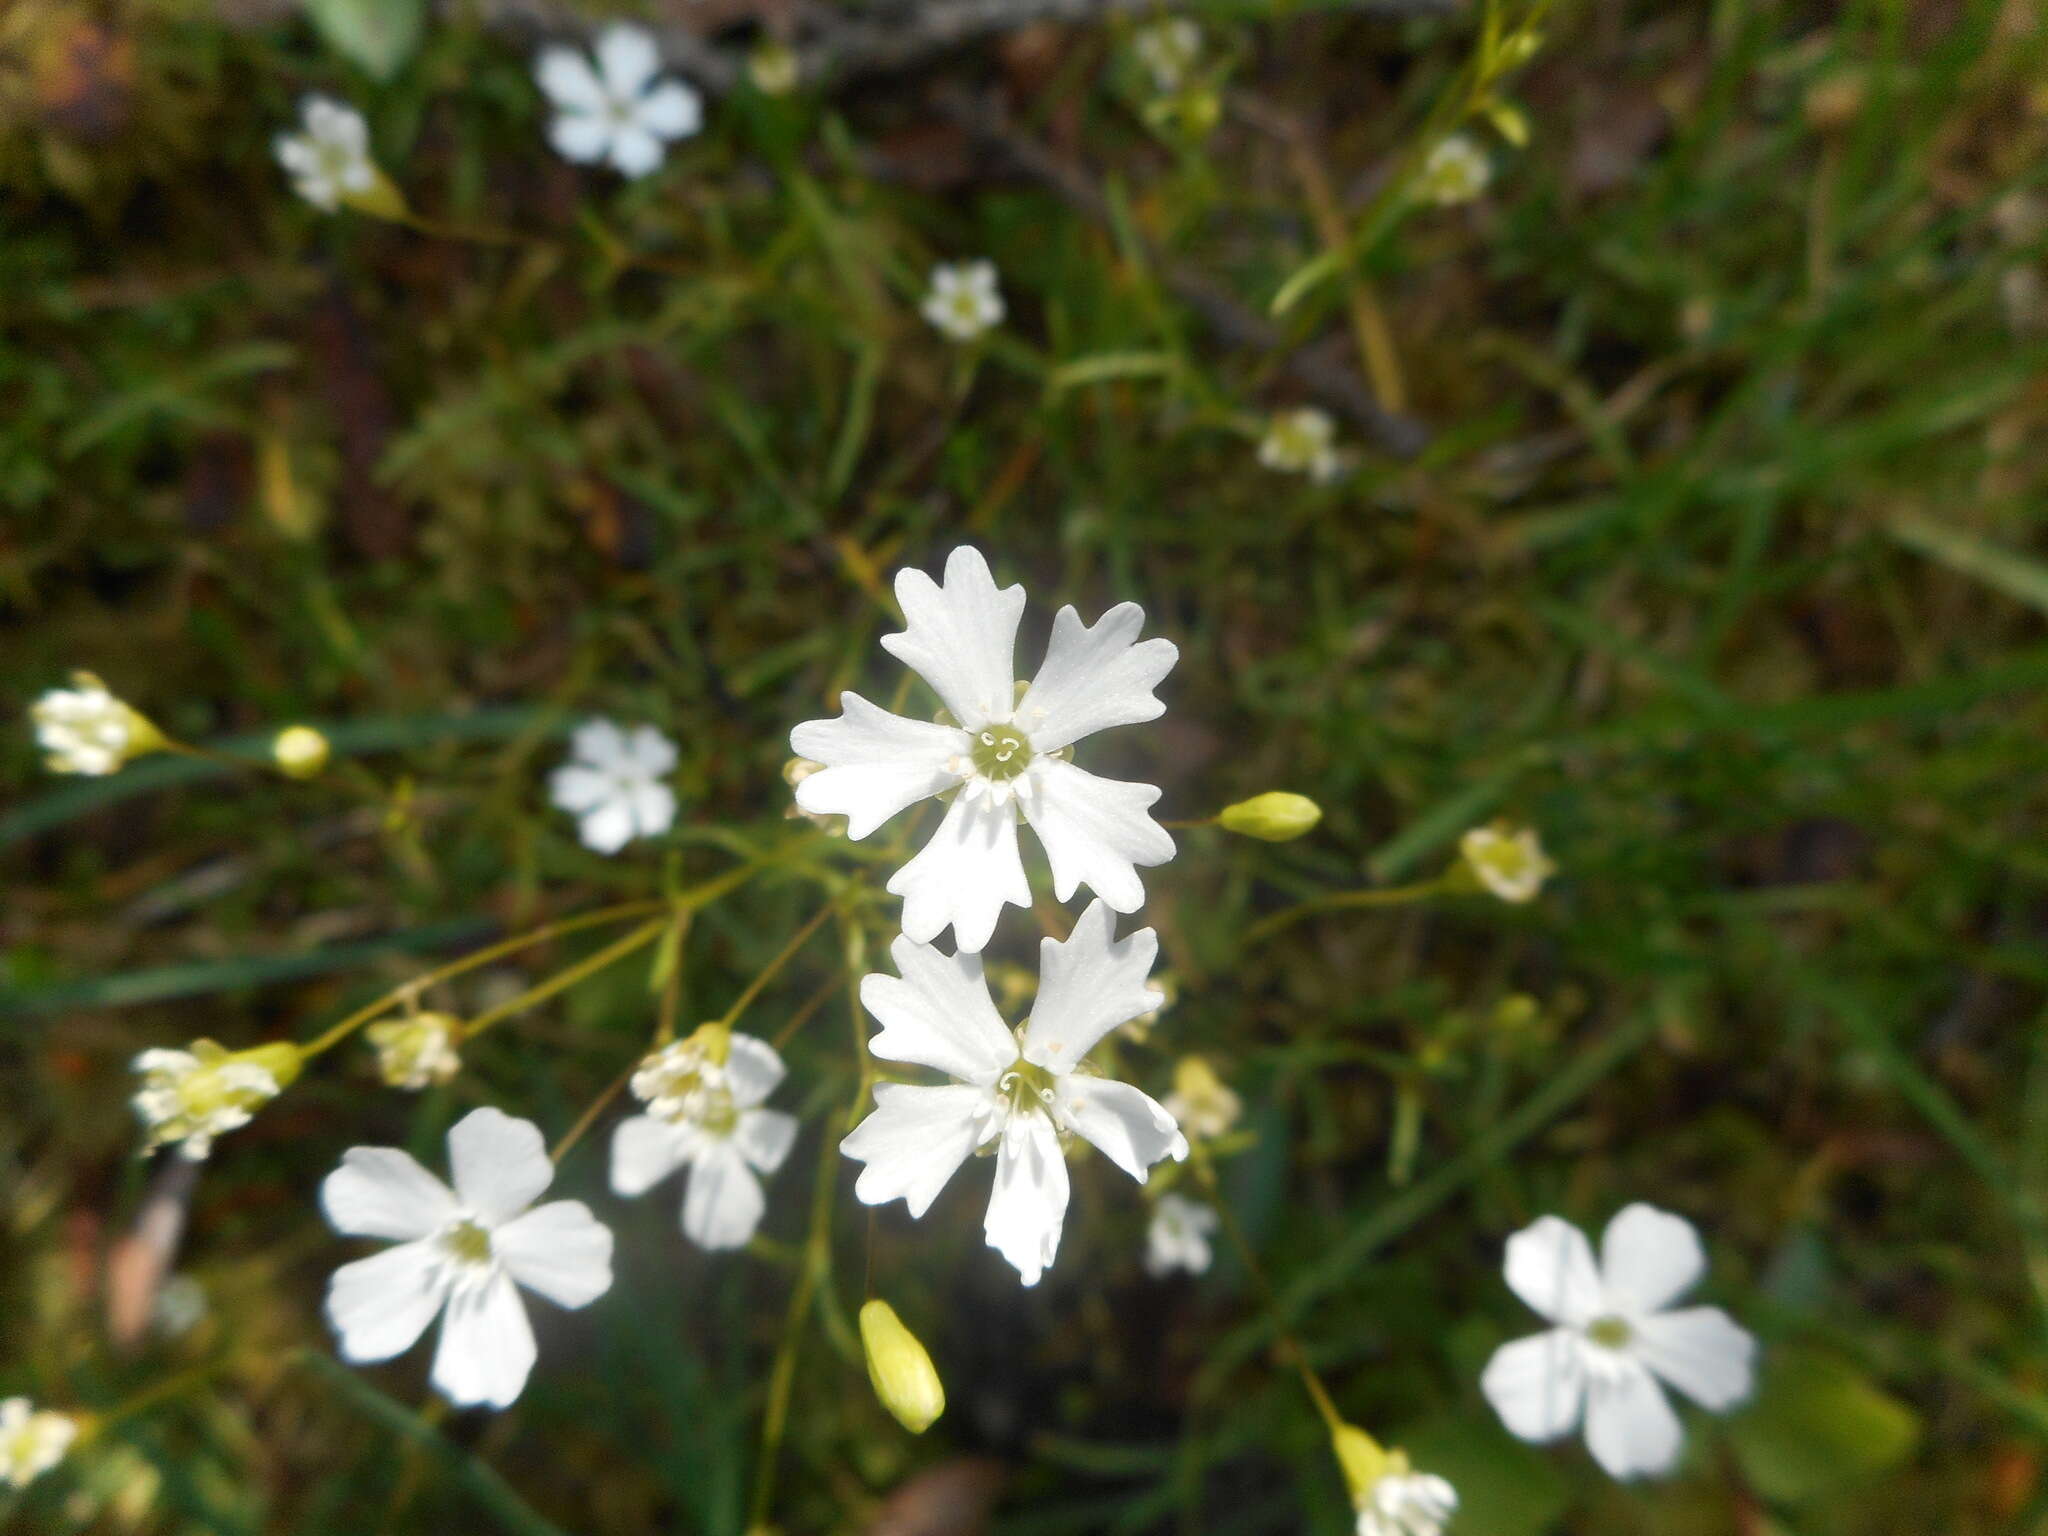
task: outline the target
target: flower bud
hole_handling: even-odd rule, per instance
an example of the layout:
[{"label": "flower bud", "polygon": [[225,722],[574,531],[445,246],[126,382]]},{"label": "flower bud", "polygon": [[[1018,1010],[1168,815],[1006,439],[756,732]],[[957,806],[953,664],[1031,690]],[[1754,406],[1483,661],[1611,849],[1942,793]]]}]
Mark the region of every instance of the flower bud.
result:
[{"label": "flower bud", "polygon": [[131,1099],[146,1132],[145,1152],[176,1142],[187,1159],[205,1159],[218,1135],[248,1123],[255,1112],[297,1078],[304,1060],[298,1045],[281,1041],[232,1053],[210,1040],[200,1039],[184,1050],[151,1049],[138,1054],[133,1064],[144,1084]]},{"label": "flower bud", "polygon": [[111,774],[136,757],[164,748],[167,741],[156,725],[114,694],[91,672],[73,672],[70,689],[48,689],[30,709],[39,745],[47,752],[46,765],[52,772],[96,776]]},{"label": "flower bud", "polygon": [[416,1092],[449,1080],[460,1070],[459,1046],[463,1026],[458,1018],[442,1012],[420,1012],[371,1024],[366,1035],[376,1051],[379,1075],[387,1085]]},{"label": "flower bud", "polygon": [[1205,1058],[1197,1055],[1181,1058],[1175,1069],[1173,1088],[1163,1105],[1191,1140],[1215,1139],[1227,1133],[1238,1120],[1242,1107],[1240,1096],[1223,1083]]},{"label": "flower bud", "polygon": [[868,1371],[877,1399],[907,1430],[919,1435],[944,1413],[944,1389],[929,1354],[885,1300],[872,1299],[863,1306],[859,1320]]},{"label": "flower bud", "polygon": [[37,1410],[28,1398],[16,1396],[0,1401],[0,1484],[20,1490],[61,1461],[82,1427],[78,1419],[55,1411]]},{"label": "flower bud", "polygon": [[1231,805],[1218,814],[1215,821],[1227,831],[1271,842],[1288,841],[1304,835],[1317,825],[1322,815],[1320,807],[1306,796],[1274,790]]},{"label": "flower bud", "polygon": [[279,771],[294,779],[310,779],[322,772],[330,758],[331,750],[328,740],[320,731],[308,726],[294,725],[279,732],[272,744],[272,755]]},{"label": "flower bud", "polygon": [[1556,867],[1543,851],[1535,829],[1498,824],[1469,830],[1459,842],[1464,873],[1501,900],[1517,904],[1533,900]]},{"label": "flower bud", "polygon": [[756,89],[769,96],[786,96],[796,89],[799,79],[799,64],[794,51],[780,41],[771,39],[758,44],[749,55],[747,63],[748,76]]},{"label": "flower bud", "polygon": [[1364,1504],[1383,1474],[1388,1470],[1389,1454],[1368,1432],[1354,1425],[1341,1422],[1332,1431],[1332,1444],[1354,1506]]}]

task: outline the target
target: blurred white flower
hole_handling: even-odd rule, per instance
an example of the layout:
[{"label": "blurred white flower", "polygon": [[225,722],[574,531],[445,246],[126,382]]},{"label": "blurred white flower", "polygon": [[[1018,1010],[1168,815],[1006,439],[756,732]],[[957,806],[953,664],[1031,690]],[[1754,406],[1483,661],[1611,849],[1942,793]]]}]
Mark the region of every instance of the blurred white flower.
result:
[{"label": "blurred white flower", "polygon": [[1749,1396],[1752,1386],[1756,1341],[1717,1307],[1670,1308],[1704,1273],[1705,1257],[1694,1227],[1677,1216],[1637,1202],[1617,1213],[1604,1233],[1599,1264],[1579,1228],[1547,1215],[1508,1239],[1504,1275],[1515,1294],[1556,1327],[1497,1349],[1482,1376],[1482,1389],[1510,1431],[1527,1442],[1547,1442],[1571,1433],[1583,1417],[1588,1448],[1602,1467],[1618,1479],[1665,1472],[1675,1463],[1684,1435],[1659,1379],[1713,1412],[1725,1412]]},{"label": "blurred white flower", "polygon": [[1484,888],[1503,901],[1519,905],[1533,899],[1557,868],[1545,853],[1533,828],[1476,827],[1463,835],[1459,848],[1465,864]]},{"label": "blurred white flower", "polygon": [[1076,1132],[1142,1184],[1156,1161],[1187,1156],[1188,1144],[1165,1109],[1136,1088],[1088,1073],[1081,1060],[1110,1029],[1159,1003],[1145,980],[1156,955],[1156,935],[1148,928],[1115,942],[1111,909],[1100,899],[1088,906],[1067,941],[1041,940],[1039,991],[1029,1020],[1013,1034],[991,1002],[978,955],[951,956],[902,936],[891,948],[900,977],[871,973],[861,981],[861,1002],[882,1027],[868,1047],[879,1058],[931,1067],[956,1081],[942,1086],[878,1083],[873,1112],[840,1144],[844,1154],[866,1164],[856,1183],[856,1196],[871,1206],[902,1197],[913,1217],[921,1216],[970,1152],[994,1145],[997,1163],[984,1228],[986,1238],[1032,1286],[1054,1260],[1070,1195],[1063,1140]]},{"label": "blurred white flower", "polygon": [[1148,1226],[1145,1265],[1147,1272],[1157,1278],[1179,1269],[1197,1275],[1207,1272],[1213,1258],[1210,1240],[1220,1219],[1212,1207],[1169,1192],[1158,1199]]},{"label": "blurred white flower", "polygon": [[1482,149],[1467,135],[1454,134],[1437,143],[1425,158],[1416,186],[1417,196],[1441,206],[1448,206],[1475,200],[1491,181],[1492,163]]},{"label": "blurred white flower", "polygon": [[1357,1509],[1356,1536],[1441,1536],[1457,1507],[1457,1495],[1451,1484],[1441,1476],[1394,1469],[1379,1477]]},{"label": "blurred white flower", "polygon": [[1328,483],[1338,475],[1342,465],[1334,446],[1335,424],[1330,415],[1314,406],[1275,412],[1257,453],[1261,465],[1280,472],[1304,474],[1317,484]]},{"label": "blurred white flower", "polygon": [[38,744],[47,754],[46,765],[51,772],[99,776],[113,773],[133,758],[161,747],[165,740],[154,724],[112,693],[93,673],[73,672],[71,688],[46,690],[30,709]]},{"label": "blurred white flower", "polygon": [[1241,1114],[1242,1102],[1239,1095],[1222,1082],[1206,1059],[1199,1056],[1188,1056],[1176,1064],[1173,1089],[1165,1101],[1168,1110],[1192,1140],[1210,1140],[1224,1135],[1234,1126]]},{"label": "blurred white flower", "polygon": [[158,1291],[151,1313],[152,1325],[161,1337],[176,1338],[186,1335],[206,1320],[210,1310],[209,1300],[203,1285],[194,1276],[182,1274],[170,1277]]},{"label": "blurred white flower", "polygon": [[375,1050],[379,1075],[387,1085],[415,1092],[452,1079],[460,1070],[459,1046],[463,1027],[460,1020],[444,1012],[422,1011],[376,1022],[367,1029],[366,1036]]},{"label": "blurred white flower", "polygon": [[624,1198],[639,1195],[680,1168],[690,1169],[681,1220],[686,1237],[707,1250],[738,1249],[751,1240],[763,1216],[766,1202],[760,1176],[774,1173],[788,1156],[798,1125],[793,1115],[761,1107],[784,1076],[785,1068],[776,1050],[765,1040],[710,1025],[687,1040],[676,1042],[647,1057],[631,1079],[632,1092],[647,1105],[646,1112],[626,1119],[615,1130],[610,1158],[613,1191]]},{"label": "blurred white flower", "polygon": [[351,107],[327,97],[312,94],[301,102],[302,133],[280,133],[273,138],[274,155],[290,177],[298,195],[318,208],[331,212],[352,199],[373,193],[381,177],[370,154],[367,124],[359,112]]},{"label": "blurred white flower", "polygon": [[0,1401],[0,1483],[20,1489],[57,1464],[64,1456],[78,1432],[77,1422],[65,1414],[35,1409],[27,1398],[17,1396]]},{"label": "blurred white flower", "polygon": [[578,727],[572,737],[571,760],[555,770],[549,781],[552,804],[579,818],[579,834],[584,846],[604,854],[615,853],[633,838],[660,835],[672,825],[678,807],[675,792],[660,780],[673,771],[679,758],[674,744],[650,725],[627,730],[607,719],[593,719]]},{"label": "blurred white flower", "polygon": [[951,924],[958,949],[977,952],[988,942],[1004,905],[1031,902],[1015,830],[1020,813],[1037,833],[1049,860],[1057,899],[1064,902],[1084,883],[1119,913],[1136,912],[1145,898],[1137,868],[1161,865],[1175,854],[1173,839],[1148,814],[1161,791],[1152,786],[1100,778],[1071,764],[1067,748],[1098,730],[1156,719],[1165,708],[1152,692],[1178,658],[1167,639],[1137,640],[1144,611],[1133,602],[1115,606],[1090,628],[1069,605],[1055,619],[1045,659],[1020,698],[1014,678],[1014,639],[1026,595],[1020,584],[998,590],[980,553],[961,547],[948,560],[943,587],[918,570],[899,571],[894,588],[908,622],[904,633],[882,637],[884,648],[924,677],[943,700],[951,721],[936,724],[897,717],[847,690],[839,718],[806,722],[791,732],[792,750],[825,766],[796,785],[796,801],[806,812],[846,815],[849,836],[860,840],[912,803],[957,789],[941,823],[921,852],[892,876],[886,889],[905,898],[901,927],[912,940],[929,943]]},{"label": "blurred white flower", "polygon": [[595,66],[581,49],[557,44],[543,49],[536,60],[535,78],[557,112],[549,131],[550,141],[563,158],[579,163],[607,162],[630,179],[648,175],[663,163],[666,143],[696,135],[702,124],[702,103],[697,91],[677,80],[661,76],[662,62],[653,36],[643,28],[622,22],[605,27],[594,47]]},{"label": "blurred white flower", "polygon": [[282,1043],[231,1053],[211,1040],[200,1039],[184,1050],[155,1048],[141,1052],[131,1064],[144,1080],[131,1101],[145,1129],[145,1153],[176,1141],[183,1156],[196,1161],[208,1157],[216,1137],[247,1124],[257,1111],[295,1078],[299,1059],[297,1047]]},{"label": "blurred white flower", "polygon": [[934,266],[921,311],[928,322],[955,341],[971,341],[1004,320],[1006,309],[999,291],[997,269],[987,259]]},{"label": "blurred white flower", "polygon": [[344,1357],[355,1364],[389,1359],[411,1348],[437,1316],[443,1319],[430,1380],[453,1404],[504,1407],[520,1396],[537,1354],[520,1286],[568,1308],[581,1308],[611,1287],[612,1235],[579,1200],[532,1204],[550,1186],[554,1171],[538,1127],[488,1107],[472,1111],[446,1137],[454,1183],[452,1190],[400,1148],[352,1147],[321,1188],[326,1217],[341,1234],[392,1240],[397,1247],[337,1269],[329,1284],[325,1309]]},{"label": "blurred white flower", "polygon": [[1200,56],[1203,34],[1195,21],[1185,17],[1174,17],[1161,20],[1139,29],[1133,37],[1132,45],[1139,61],[1149,73],[1157,90],[1163,93],[1180,89]]}]

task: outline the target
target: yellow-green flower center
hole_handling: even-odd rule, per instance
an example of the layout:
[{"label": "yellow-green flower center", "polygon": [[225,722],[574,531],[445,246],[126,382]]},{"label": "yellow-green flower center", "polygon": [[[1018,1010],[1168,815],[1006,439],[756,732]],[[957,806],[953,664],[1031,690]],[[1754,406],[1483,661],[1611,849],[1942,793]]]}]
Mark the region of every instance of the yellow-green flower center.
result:
[{"label": "yellow-green flower center", "polygon": [[454,1224],[445,1231],[442,1238],[443,1246],[451,1257],[466,1265],[480,1266],[490,1262],[493,1251],[490,1237],[487,1231],[475,1222],[465,1219]]},{"label": "yellow-green flower center", "polygon": [[977,773],[989,779],[1001,782],[1015,779],[1030,765],[1033,755],[1028,742],[1014,727],[1004,725],[989,725],[976,734],[970,753],[970,758]]},{"label": "yellow-green flower center", "polygon": [[1044,1110],[1051,1100],[1054,1089],[1054,1076],[1046,1069],[1020,1057],[999,1081],[998,1088],[1006,1095],[1012,1113]]},{"label": "yellow-green flower center", "polygon": [[1628,1322],[1618,1316],[1605,1316],[1594,1320],[1586,1329],[1587,1337],[1594,1343],[1611,1350],[1619,1350],[1628,1346],[1633,1337],[1633,1331]]}]

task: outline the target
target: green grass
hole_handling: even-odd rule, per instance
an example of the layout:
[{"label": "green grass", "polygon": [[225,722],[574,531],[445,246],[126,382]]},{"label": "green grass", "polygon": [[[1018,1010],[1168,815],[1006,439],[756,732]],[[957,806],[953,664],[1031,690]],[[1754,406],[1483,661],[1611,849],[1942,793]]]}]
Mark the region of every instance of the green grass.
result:
[{"label": "green grass", "polygon": [[[1909,1536],[2047,1532],[2048,774],[2046,328],[2017,301],[2044,273],[2048,29],[1996,0],[1716,4],[1563,7],[1511,91],[1533,128],[1480,205],[1393,220],[1358,253],[1428,445],[1406,460],[1347,418],[1353,472],[1327,488],[1255,464],[1265,413],[1314,400],[1290,359],[1365,377],[1341,279],[1299,289],[1271,349],[1229,344],[1175,283],[1187,271],[1256,316],[1325,248],[1275,112],[1296,117],[1350,220],[1460,81],[1473,24],[1247,11],[1206,24],[1236,99],[1199,143],[1153,134],[1120,31],[1076,30],[811,98],[736,92],[654,180],[629,186],[554,160],[522,46],[450,24],[380,86],[294,25],[232,31],[168,4],[128,16],[104,135],[0,60],[0,608],[8,714],[85,665],[184,738],[251,755],[285,721],[329,726],[345,766],[308,786],[158,759],[101,782],[51,780],[23,725],[0,736],[0,1392],[102,1413],[192,1367],[212,1373],[116,1424],[0,1513],[21,1532],[741,1531],[756,1483],[764,1402],[813,1209],[831,1221],[818,1303],[802,1317],[773,1517],[784,1532],[858,1531],[908,1478],[997,1459],[1000,1533],[1341,1532],[1351,1517],[1317,1417],[1273,1342],[1292,1329],[1346,1414],[1457,1478],[1468,1536]],[[782,821],[787,732],[846,685],[888,699],[886,577],[964,541],[1032,590],[1027,656],[1055,605],[1136,601],[1181,650],[1164,721],[1093,745],[1088,766],[1162,784],[1169,818],[1285,787],[1326,808],[1309,839],[1270,847],[1196,828],[1146,889],[1180,998],[1117,1068],[1155,1093],[1199,1050],[1246,1095],[1251,1141],[1221,1172],[1278,1306],[1231,1256],[1196,1284],[1143,1277],[1141,1197],[1098,1157],[1082,1161],[1058,1265],[1032,1293],[981,1243],[978,1165],[920,1223],[858,1206],[835,1142],[862,1069],[844,987],[830,991],[787,1048],[802,1131],[755,1252],[713,1259],[683,1246],[669,1186],[628,1205],[603,1192],[603,1122],[560,1175],[620,1233],[617,1291],[543,1325],[541,1368],[512,1413],[439,1415],[419,1357],[361,1373],[333,1363],[318,1298],[343,1258],[312,1197],[343,1148],[368,1141],[431,1153],[454,1117],[491,1101],[561,1134],[645,1046],[656,1008],[643,963],[623,964],[478,1041],[458,1081],[417,1100],[377,1089],[357,1044],[327,1059],[206,1166],[178,1262],[211,1300],[193,1333],[115,1348],[98,1276],[143,1197],[126,1062],[146,1045],[309,1036],[388,987],[501,931],[703,880],[764,849],[780,862],[697,916],[682,954],[682,1021],[717,1017],[832,889],[850,889],[871,966],[893,932],[883,864]],[[1546,1210],[1594,1226],[1635,1198],[1692,1216],[1713,1257],[1708,1291],[1763,1339],[1766,1391],[1725,1423],[1688,1410],[1689,1459],[1670,1481],[1617,1488],[1577,1448],[1519,1448],[1476,1388],[1491,1348],[1535,1326],[1499,1279],[1500,1240]],[[614,861],[585,854],[543,795],[564,723],[591,711],[657,723],[681,744],[679,831]],[[356,100],[414,209],[512,243],[445,238],[295,203],[267,150],[306,89]],[[1435,875],[1467,827],[1500,814],[1536,824],[1563,873],[1530,908],[1467,897],[1315,916],[1248,950],[1251,921],[1318,894]],[[948,1384],[948,1414],[913,1441],[875,1405],[846,1325],[870,1283],[927,1342]],[[941,341],[914,310],[929,264],[982,254],[1000,266],[1011,323],[972,355]],[[1065,196],[959,126],[946,85],[1007,89],[1016,132],[1077,172],[1091,198]],[[748,1010],[770,1034],[841,973],[839,941],[819,938]],[[601,933],[478,972],[436,996],[468,1012],[597,948]],[[0,39],[31,65],[77,17],[32,0]],[[1399,1092],[1419,1115],[1410,1164],[1393,1154]]]}]

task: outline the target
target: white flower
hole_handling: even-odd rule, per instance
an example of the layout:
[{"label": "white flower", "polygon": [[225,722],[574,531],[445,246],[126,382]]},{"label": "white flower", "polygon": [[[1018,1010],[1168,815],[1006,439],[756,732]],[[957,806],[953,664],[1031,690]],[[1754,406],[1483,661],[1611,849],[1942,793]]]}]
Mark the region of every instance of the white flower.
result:
[{"label": "white flower", "polygon": [[1335,423],[1325,411],[1311,407],[1275,412],[1258,450],[1258,461],[1265,467],[1283,472],[1304,474],[1317,484],[1328,483],[1339,473],[1341,463],[1334,447]]},{"label": "white flower", "polygon": [[683,1166],[690,1169],[681,1220],[687,1238],[708,1250],[737,1249],[751,1240],[763,1216],[766,1200],[759,1175],[773,1174],[787,1157],[796,1135],[797,1121],[787,1113],[760,1107],[784,1076],[785,1068],[775,1049],[765,1040],[712,1027],[648,1056],[630,1083],[648,1110],[619,1124],[612,1143],[611,1180],[615,1194],[636,1197]]},{"label": "white flower", "polygon": [[1457,1495],[1451,1484],[1440,1476],[1397,1469],[1379,1477],[1357,1510],[1356,1536],[1441,1536],[1458,1505]]},{"label": "white flower", "polygon": [[1640,1203],[1623,1208],[1606,1228],[1598,1266],[1582,1232],[1557,1217],[1546,1215],[1508,1240],[1504,1276],[1517,1295],[1556,1327],[1497,1349],[1482,1376],[1482,1389],[1511,1432],[1526,1441],[1547,1442],[1571,1433],[1583,1415],[1587,1445],[1601,1466],[1618,1479],[1663,1472],[1673,1466],[1684,1435],[1659,1378],[1711,1411],[1724,1412],[1750,1395],[1756,1341],[1717,1307],[1668,1308],[1705,1272],[1704,1254],[1693,1226],[1679,1217]]},{"label": "white flower", "polygon": [[247,1124],[258,1109],[281,1091],[297,1073],[297,1047],[280,1043],[231,1054],[213,1041],[201,1039],[185,1050],[156,1048],[143,1051],[133,1061],[133,1070],[143,1075],[143,1083],[131,1101],[146,1130],[145,1153],[172,1142],[179,1142],[182,1155],[196,1161],[208,1156],[216,1137]]},{"label": "white flower", "polygon": [[1156,89],[1163,93],[1178,90],[1199,58],[1203,35],[1196,22],[1185,17],[1163,19],[1141,29],[1133,37],[1133,48],[1140,62],[1151,75]]},{"label": "white flower", "polygon": [[660,77],[661,59],[654,39],[645,29],[626,23],[613,23],[599,35],[594,50],[596,69],[580,49],[558,45],[543,49],[536,62],[535,78],[557,111],[548,135],[557,152],[572,162],[595,163],[606,160],[623,175],[637,179],[659,168],[665,156],[665,143],[696,135],[702,124],[702,102],[696,91],[679,81]]},{"label": "white flower", "polygon": [[21,1489],[61,1461],[79,1430],[74,1419],[54,1411],[35,1411],[27,1398],[17,1396],[0,1401],[0,1482]]},{"label": "white flower", "polygon": [[1099,900],[1088,906],[1067,941],[1041,940],[1039,989],[1030,1019],[1014,1033],[1004,1025],[990,998],[978,955],[948,955],[901,937],[891,950],[901,977],[871,973],[861,981],[861,1002],[882,1026],[868,1046],[876,1057],[928,1066],[956,1080],[943,1086],[877,1084],[875,1109],[840,1145],[845,1154],[867,1164],[856,1182],[856,1196],[871,1206],[902,1197],[913,1217],[921,1216],[971,1151],[994,1145],[997,1165],[984,1227],[986,1240],[1017,1268],[1025,1285],[1034,1285],[1055,1257],[1070,1193],[1062,1139],[1076,1132],[1142,1184],[1154,1162],[1187,1156],[1187,1143],[1165,1108],[1131,1086],[1088,1074],[1081,1061],[1106,1032],[1160,1001],[1145,982],[1158,948],[1154,931],[1145,928],[1116,943],[1109,905]]},{"label": "white flower", "polygon": [[315,94],[304,99],[301,106],[303,134],[280,133],[272,140],[275,157],[291,177],[297,195],[319,208],[331,212],[352,198],[372,193],[380,181],[379,172],[369,153],[368,128],[361,114],[347,105]]},{"label": "white flower", "polygon": [[634,838],[659,835],[672,825],[678,807],[675,792],[661,780],[675,768],[678,755],[675,745],[650,725],[627,730],[607,719],[593,719],[578,727],[572,737],[571,760],[554,771],[549,781],[552,804],[578,817],[580,838],[585,846],[600,853],[613,854]]},{"label": "white flower", "polygon": [[1439,205],[1448,206],[1474,200],[1484,191],[1491,179],[1491,162],[1473,140],[1463,134],[1454,134],[1435,144],[1425,159],[1416,186],[1418,196]]},{"label": "white flower", "polygon": [[379,1075],[386,1084],[412,1092],[451,1080],[460,1070],[459,1046],[463,1029],[462,1021],[446,1013],[423,1011],[373,1023],[365,1033],[376,1053]]},{"label": "white flower", "polygon": [[931,274],[930,287],[921,307],[922,315],[936,328],[956,341],[970,341],[1003,321],[1007,309],[999,291],[996,267],[986,259],[935,266]]},{"label": "white flower", "polygon": [[1020,698],[1013,677],[1014,638],[1026,595],[1018,584],[998,590],[980,553],[961,547],[948,559],[943,587],[916,569],[898,572],[894,589],[908,621],[905,633],[883,637],[882,646],[923,676],[941,697],[953,723],[925,723],[886,713],[851,691],[841,694],[842,716],[798,725],[791,735],[793,750],[826,766],[796,785],[796,801],[807,812],[847,815],[849,837],[863,839],[895,814],[922,799],[958,790],[925,848],[892,876],[886,889],[905,898],[901,927],[912,940],[930,942],[951,923],[958,949],[977,952],[988,942],[1004,905],[1031,902],[1015,832],[1020,812],[1046,848],[1057,898],[1064,903],[1085,883],[1117,912],[1136,912],[1145,898],[1137,868],[1161,865],[1174,855],[1174,841],[1147,813],[1161,792],[1153,786],[1104,779],[1072,765],[1067,748],[1101,729],[1155,719],[1165,708],[1152,692],[1178,659],[1175,646],[1165,639],[1137,640],[1144,612],[1136,603],[1118,604],[1090,628],[1070,605],[1057,613],[1044,662]]},{"label": "white flower", "polygon": [[1161,1277],[1177,1269],[1196,1275],[1207,1272],[1213,1259],[1210,1238],[1218,1226],[1219,1216],[1213,1208],[1170,1192],[1158,1198],[1147,1232],[1146,1272]]},{"label": "white flower", "polygon": [[329,1284],[325,1310],[344,1358],[356,1364],[390,1359],[411,1347],[438,1315],[443,1321],[430,1379],[453,1404],[505,1407],[519,1396],[537,1356],[534,1335],[517,1288],[522,1286],[568,1308],[581,1308],[611,1287],[612,1235],[579,1200],[532,1204],[551,1184],[554,1171],[537,1126],[488,1107],[471,1112],[447,1133],[453,1191],[400,1148],[352,1147],[322,1185],[321,1202],[331,1224],[344,1234],[393,1240],[397,1247],[337,1269]]},{"label": "white flower", "polygon": [[1556,867],[1542,849],[1537,833],[1530,827],[1508,830],[1495,827],[1477,827],[1462,835],[1459,849],[1466,865],[1485,888],[1503,901],[1520,905],[1533,899]]},{"label": "white flower", "polygon": [[110,692],[92,673],[74,672],[71,688],[46,690],[30,709],[39,746],[47,753],[46,766],[53,772],[99,776],[113,773],[132,758],[163,746],[163,736],[151,722]]}]

